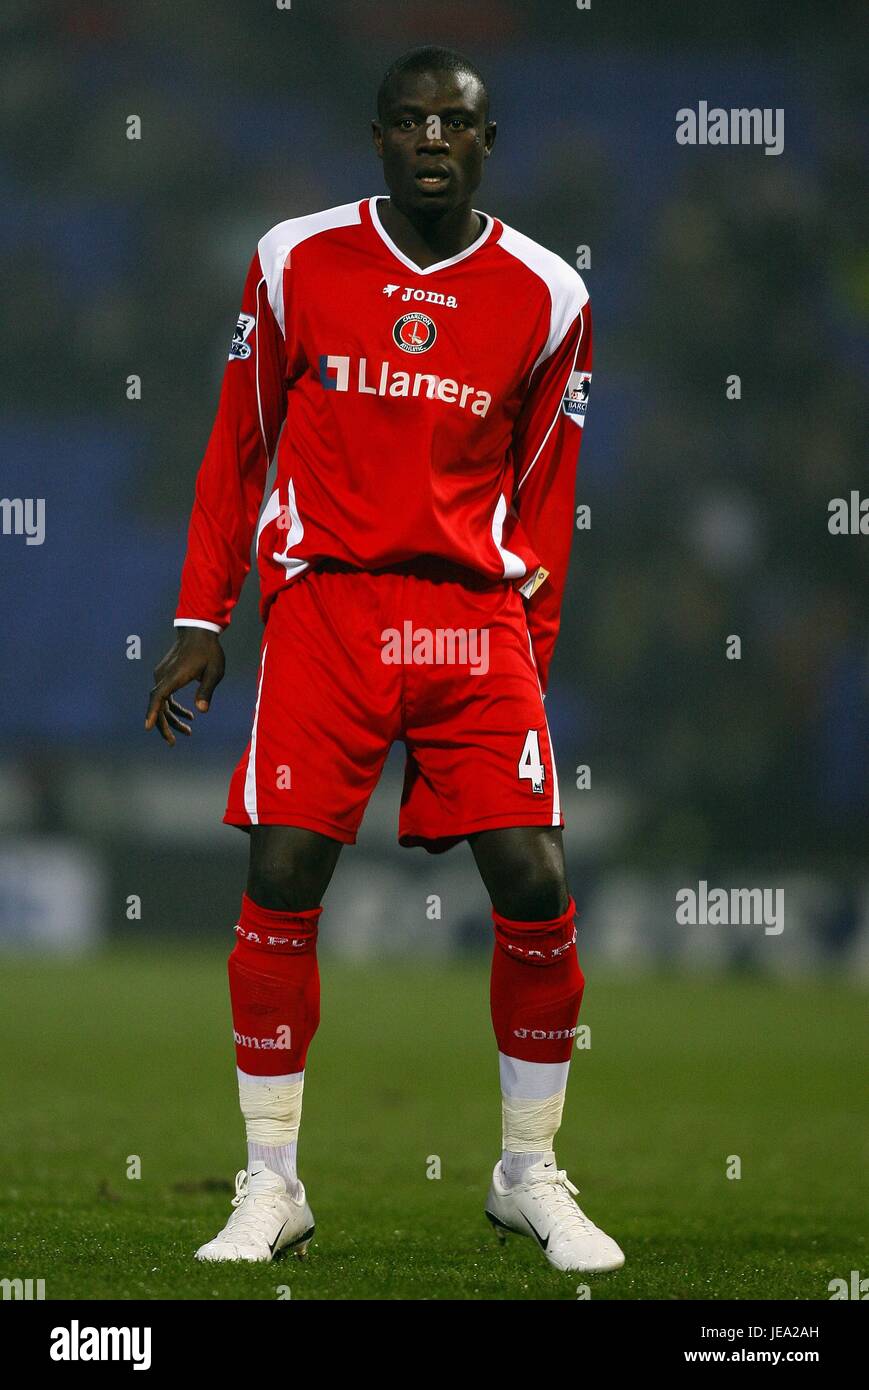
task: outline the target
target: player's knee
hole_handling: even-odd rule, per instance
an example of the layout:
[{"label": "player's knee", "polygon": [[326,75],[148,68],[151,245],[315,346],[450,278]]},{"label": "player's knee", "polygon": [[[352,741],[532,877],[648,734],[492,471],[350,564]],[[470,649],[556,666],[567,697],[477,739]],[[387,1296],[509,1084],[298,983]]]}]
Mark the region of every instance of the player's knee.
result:
[{"label": "player's knee", "polygon": [[312,832],[305,832],[286,827],[259,827],[251,835],[251,854],[246,893],[259,906],[273,911],[298,912],[318,906],[331,876],[340,846]]},{"label": "player's knee", "polygon": [[474,855],[496,911],[515,921],[548,921],[566,912],[570,900],[560,829],[545,827],[516,827],[489,832],[473,838],[471,842]]},{"label": "player's knee", "polygon": [[560,962],[569,970],[579,971],[576,953],[575,907],[569,893],[560,842],[537,835],[533,840],[514,842],[499,866],[499,882],[493,895],[493,918],[497,945],[504,956],[532,965],[553,965]]},{"label": "player's knee", "polygon": [[571,899],[564,873],[554,866],[536,860],[517,866],[509,881],[499,887],[494,905],[499,914],[514,921],[540,922],[553,920],[565,913]]},{"label": "player's knee", "polygon": [[319,892],[316,878],[302,864],[282,862],[264,862],[249,872],[246,893],[258,906],[277,912],[288,912],[301,911],[319,904]]}]

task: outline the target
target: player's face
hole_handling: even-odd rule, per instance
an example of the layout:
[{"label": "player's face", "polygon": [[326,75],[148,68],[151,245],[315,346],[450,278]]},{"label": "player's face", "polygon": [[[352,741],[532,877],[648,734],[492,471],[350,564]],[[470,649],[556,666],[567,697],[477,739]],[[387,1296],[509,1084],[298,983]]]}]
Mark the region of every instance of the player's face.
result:
[{"label": "player's face", "polygon": [[469,74],[442,72],[406,74],[392,84],[388,106],[382,121],[373,122],[375,148],[383,161],[385,181],[394,202],[407,211],[439,214],[468,202],[481,181],[484,162],[490,152],[495,138],[495,124],[485,120],[485,97],[479,82]]}]

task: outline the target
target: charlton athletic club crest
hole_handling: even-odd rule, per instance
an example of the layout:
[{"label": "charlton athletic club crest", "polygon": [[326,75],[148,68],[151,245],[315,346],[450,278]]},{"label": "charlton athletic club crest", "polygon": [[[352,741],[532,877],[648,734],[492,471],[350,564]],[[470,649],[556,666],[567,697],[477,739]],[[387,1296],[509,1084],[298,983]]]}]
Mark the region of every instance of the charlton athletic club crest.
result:
[{"label": "charlton athletic club crest", "polygon": [[393,328],[393,340],[401,350],[410,353],[420,353],[426,351],[434,344],[437,334],[436,326],[430,317],[420,312],[411,312],[399,317]]}]

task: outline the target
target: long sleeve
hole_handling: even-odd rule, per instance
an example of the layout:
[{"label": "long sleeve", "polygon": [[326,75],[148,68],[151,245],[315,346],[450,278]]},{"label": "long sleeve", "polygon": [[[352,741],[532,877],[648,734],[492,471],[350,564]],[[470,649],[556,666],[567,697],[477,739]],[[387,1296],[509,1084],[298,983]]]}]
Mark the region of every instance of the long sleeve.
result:
[{"label": "long sleeve", "polygon": [[537,367],[514,431],[513,453],[515,488],[513,504],[522,528],[542,566],[520,588],[527,600],[527,622],[542,688],[546,690],[551,660],[558,633],[575,519],[575,480],[592,370],[592,327],[590,305],[587,298],[552,355]]},{"label": "long sleeve", "polygon": [[251,546],[268,470],[286,412],[286,375],[284,337],[271,307],[258,252],[250,265],[225,370],[217,414],[197,477],[175,626],[199,626],[218,632],[227,626],[251,563]]}]

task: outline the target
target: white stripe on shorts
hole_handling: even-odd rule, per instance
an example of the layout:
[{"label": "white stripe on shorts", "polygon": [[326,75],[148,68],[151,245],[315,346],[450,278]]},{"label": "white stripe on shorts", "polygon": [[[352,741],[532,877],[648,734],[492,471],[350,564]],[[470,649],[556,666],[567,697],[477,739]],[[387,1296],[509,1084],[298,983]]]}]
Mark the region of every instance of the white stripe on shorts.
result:
[{"label": "white stripe on shorts", "polygon": [[[560,822],[560,795],[554,749],[547,719],[544,708],[544,717],[549,745],[553,787],[553,808],[551,825],[558,826]],[[544,698],[534,655],[530,632],[527,632],[530,653],[538,683],[542,702]]]},{"label": "white stripe on shorts", "polygon": [[560,795],[556,764],[555,761],[555,755],[550,732],[548,722],[544,713],[550,750],[553,784],[553,813],[552,826],[558,826],[560,822]]},{"label": "white stripe on shorts", "polygon": [[244,805],[252,824],[258,824],[256,772],[257,729],[264,674],[265,662],[268,644],[266,644],[263,651],[258,689],[250,742],[250,747],[244,783]]}]

